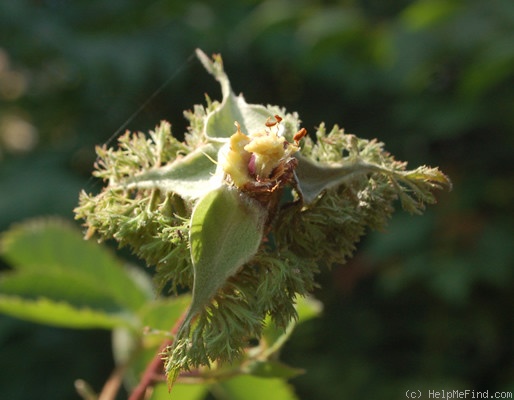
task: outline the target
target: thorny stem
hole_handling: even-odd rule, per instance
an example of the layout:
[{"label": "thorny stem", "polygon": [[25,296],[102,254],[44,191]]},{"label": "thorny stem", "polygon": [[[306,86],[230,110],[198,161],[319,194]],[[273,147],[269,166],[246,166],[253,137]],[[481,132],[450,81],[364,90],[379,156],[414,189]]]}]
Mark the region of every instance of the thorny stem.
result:
[{"label": "thorny stem", "polygon": [[[163,367],[162,353],[166,348],[172,344],[173,339],[164,340],[154,358],[147,366],[142,376],[140,381],[127,400],[145,400],[148,389],[154,385],[157,380],[158,382],[163,374]],[[175,337],[187,313],[187,309],[176,322],[170,331],[173,337]]]}]

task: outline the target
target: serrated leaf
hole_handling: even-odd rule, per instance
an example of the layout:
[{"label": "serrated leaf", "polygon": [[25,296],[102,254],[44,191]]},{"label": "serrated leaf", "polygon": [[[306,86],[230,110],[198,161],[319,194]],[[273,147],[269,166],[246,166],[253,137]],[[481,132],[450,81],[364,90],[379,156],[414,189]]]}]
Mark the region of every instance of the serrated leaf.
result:
[{"label": "serrated leaf", "polygon": [[[48,282],[55,278],[56,282],[53,286],[56,290],[55,296],[50,292],[44,292],[47,296],[56,299],[58,291],[62,294],[68,292],[72,301],[75,297],[66,285],[72,281],[84,282],[84,290],[88,287],[96,287],[102,298],[110,298],[116,304],[134,311],[146,302],[148,294],[143,288],[132,279],[131,275],[117,260],[109,251],[95,243],[85,241],[80,232],[70,225],[60,220],[54,219],[38,219],[16,225],[1,236],[1,248],[2,256],[16,269],[12,273],[27,275],[34,274],[41,277],[47,274],[47,278],[40,278]],[[23,285],[20,285],[20,293],[24,293]],[[68,300],[64,295],[60,300]],[[51,289],[52,285],[48,284],[46,288]]]},{"label": "serrated leaf", "polygon": [[16,296],[0,295],[0,313],[30,321],[55,326],[80,329],[90,329],[95,328],[112,329],[122,326],[133,328],[133,322],[128,315],[114,314],[88,308],[76,308],[65,302],[60,302],[42,298],[34,300],[29,300]]},{"label": "serrated leaf", "polygon": [[191,256],[194,269],[194,275],[193,296],[190,313],[197,314],[234,273],[256,253],[261,242],[263,234],[263,228],[266,212],[256,201],[245,196],[241,192],[223,185],[218,189],[211,192],[201,199],[195,207],[191,218],[190,235]]},{"label": "serrated leaf", "polygon": [[234,132],[234,122],[237,121],[241,127],[241,130],[247,134],[250,134],[261,131],[267,118],[274,116],[265,106],[258,104],[247,104],[242,95],[236,96],[233,92],[228,78],[223,68],[220,56],[215,56],[213,60],[209,59],[201,50],[197,49],[196,54],[208,72],[212,74],[220,83],[222,91],[223,98],[219,108],[210,113],[206,118],[205,127],[205,133],[208,138],[217,139],[228,139]]},{"label": "serrated leaf", "polygon": [[219,147],[213,144],[209,144],[198,148],[186,156],[178,159],[168,165],[143,172],[135,176],[127,178],[119,182],[115,187],[121,187],[125,189],[158,189],[166,193],[171,192],[175,193],[185,199],[190,200],[197,199],[219,186],[220,182],[214,176],[216,169],[216,164],[213,160],[217,159]]},{"label": "serrated leaf", "polygon": [[285,380],[279,379],[270,379],[254,377],[254,376],[243,375],[235,378],[224,381],[218,384],[216,392],[220,392],[224,400],[260,400],[264,399],[269,400],[296,400],[297,398],[292,387]]}]

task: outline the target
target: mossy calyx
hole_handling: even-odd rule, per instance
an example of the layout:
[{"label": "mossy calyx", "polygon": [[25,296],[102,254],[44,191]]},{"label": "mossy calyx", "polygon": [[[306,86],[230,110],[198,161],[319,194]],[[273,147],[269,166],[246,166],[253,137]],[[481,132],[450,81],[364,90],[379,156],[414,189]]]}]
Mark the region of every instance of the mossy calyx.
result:
[{"label": "mossy calyx", "polygon": [[[194,287],[197,282],[218,279],[214,295],[196,297],[202,299],[171,347],[164,352],[166,369],[171,381],[180,376],[181,371],[206,366],[216,368],[219,362],[237,362],[245,357],[248,344],[257,340],[260,346],[269,346],[261,336],[264,322],[268,319],[282,329],[296,316],[295,298],[308,295],[316,286],[315,276],[320,267],[344,263],[354,250],[355,244],[367,230],[383,227],[394,210],[394,202],[398,199],[409,212],[420,213],[426,204],[435,203],[434,190],[452,186],[447,178],[439,169],[423,166],[408,172],[405,163],[397,161],[385,151],[382,143],[356,138],[336,126],[328,133],[321,123],[313,138],[307,137],[296,113],[288,113],[280,107],[247,104],[242,96],[234,96],[219,56],[211,60],[199,52],[200,60],[222,85],[223,99],[219,102],[207,100],[207,107],[197,106],[185,113],[190,126],[184,143],[173,137],[169,123],[162,123],[147,137],[141,133],[121,136],[118,149],[99,148],[95,175],[103,179],[106,185],[98,195],[82,193],[76,211],[77,218],[84,220],[90,235],[96,234],[102,239],[113,239],[130,248],[150,265],[157,266],[156,284],[160,287]],[[233,207],[242,207],[240,212],[230,213],[227,224],[248,224],[248,215],[260,226],[250,245],[237,242],[244,235],[232,234],[230,243],[204,245],[212,254],[193,255],[190,249],[202,249],[202,240],[217,240],[216,232],[238,232],[210,213],[224,213],[214,192],[226,197],[228,189]],[[227,259],[241,259],[243,264],[222,268],[225,250]],[[206,235],[191,235],[191,231],[200,232],[204,222],[213,231]],[[259,208],[258,216],[244,209],[249,206]],[[241,256],[233,257],[242,248],[247,248]],[[206,262],[210,259],[217,260],[211,267]]]}]

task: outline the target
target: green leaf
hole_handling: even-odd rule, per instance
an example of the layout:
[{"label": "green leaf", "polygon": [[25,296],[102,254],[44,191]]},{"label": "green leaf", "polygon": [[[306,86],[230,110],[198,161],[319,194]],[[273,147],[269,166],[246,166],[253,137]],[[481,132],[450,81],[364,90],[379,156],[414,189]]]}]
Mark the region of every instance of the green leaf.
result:
[{"label": "green leaf", "polygon": [[320,315],[323,309],[323,306],[321,302],[311,297],[297,297],[295,306],[298,316],[298,320],[291,320],[288,326],[284,329],[278,328],[268,316],[263,331],[262,338],[266,348],[262,355],[266,358],[279,351],[289,338],[293,332],[296,325],[316,317]]},{"label": "green leaf", "polygon": [[316,299],[312,297],[298,297],[296,303],[295,307],[298,314],[298,323],[305,322],[313,318],[319,317],[323,310],[323,303]]},{"label": "green leaf", "polygon": [[113,353],[116,365],[128,365],[125,374],[124,380],[126,386],[134,388],[137,384],[142,374],[157,352],[165,339],[171,339],[171,329],[186,311],[190,303],[191,296],[187,294],[185,295],[162,298],[147,303],[138,311],[137,316],[140,323],[140,327],[144,327],[146,332],[142,337],[140,331],[134,331],[124,328],[114,330],[112,335]]},{"label": "green leaf", "polygon": [[[166,193],[171,192],[175,193],[185,199],[190,200],[200,198],[208,192],[219,186],[220,182],[213,176],[216,170],[216,163],[219,147],[213,144],[209,144],[200,147],[183,158],[179,158],[170,164],[162,167],[142,172],[141,174],[121,180],[114,188],[133,189],[152,189],[156,188]],[[232,131],[234,125],[232,121]]]},{"label": "green leaf", "polygon": [[70,306],[79,307],[87,307],[100,310],[117,311],[121,311],[125,308],[121,306],[113,299],[110,288],[98,285],[98,282],[86,278],[72,270],[70,271],[63,271],[41,270],[43,271],[25,272],[14,272],[1,274],[0,283],[0,293],[8,295],[15,295],[20,296],[28,300],[35,300],[42,297],[55,301],[66,301]]},{"label": "green leaf", "polygon": [[[69,284],[76,288],[81,281],[84,285],[84,289],[76,289],[83,293],[88,287],[102,298],[111,298],[113,303],[131,310],[136,310],[145,303],[150,294],[137,283],[127,269],[123,267],[109,251],[95,243],[83,240],[81,233],[69,224],[57,219],[38,219],[16,225],[2,235],[0,244],[2,256],[15,268],[14,273],[28,276],[32,274],[41,278],[41,286],[45,281],[48,289],[53,288],[63,296],[59,300],[73,300],[77,298],[70,288],[65,287]],[[19,282],[20,293],[26,293],[26,286]],[[58,299],[49,291],[40,293]],[[18,278],[28,283],[31,278]],[[51,279],[55,279],[54,284],[50,283]],[[10,282],[11,288],[14,283]]]},{"label": "green leaf", "polygon": [[217,384],[215,393],[219,392],[224,400],[260,400],[264,399],[269,400],[296,400],[297,398],[292,387],[285,381],[281,379],[271,379],[252,377],[254,376],[243,375]]},{"label": "green leaf", "polygon": [[[171,399],[184,400],[200,400],[204,399],[208,392],[209,386],[205,384],[196,383],[192,384],[179,384],[175,385]],[[148,400],[170,400],[170,394],[166,384],[160,384],[155,386],[151,396]]]},{"label": "green leaf", "polygon": [[211,192],[199,201],[194,210],[191,218],[190,237],[191,255],[194,271],[193,299],[189,314],[196,314],[205,306],[225,283],[227,279],[238,271],[257,251],[262,239],[266,210],[261,207],[259,203],[236,190],[223,185],[218,189]]},{"label": "green leaf", "polygon": [[188,293],[180,296],[159,299],[148,303],[142,308],[138,314],[144,326],[147,326],[153,330],[160,330],[168,332],[187,309],[191,302],[191,297]]},{"label": "green leaf", "polygon": [[69,328],[88,329],[96,328],[111,329],[122,326],[133,327],[133,322],[129,315],[115,314],[110,314],[102,311],[94,310],[87,308],[77,308],[72,306],[65,302],[54,301],[42,298],[35,300],[29,300],[16,296],[12,296],[0,295],[0,313],[30,321],[50,325]]},{"label": "green leaf", "polygon": [[262,131],[265,123],[268,118],[273,116],[272,112],[264,106],[259,104],[247,104],[242,95],[236,96],[232,91],[229,80],[223,69],[221,58],[217,55],[211,60],[198,48],[196,52],[198,57],[208,72],[212,74],[220,83],[223,97],[220,107],[213,111],[207,116],[205,124],[205,133],[208,138],[217,139],[225,139],[230,137],[234,132],[234,122],[237,121],[240,125],[242,130],[245,134],[249,134]]},{"label": "green leaf", "polygon": [[304,373],[304,370],[296,368],[291,367],[285,364],[278,361],[271,360],[252,360],[252,362],[245,364],[243,368],[243,372],[244,372],[257,377],[268,378],[276,378],[289,379]]}]

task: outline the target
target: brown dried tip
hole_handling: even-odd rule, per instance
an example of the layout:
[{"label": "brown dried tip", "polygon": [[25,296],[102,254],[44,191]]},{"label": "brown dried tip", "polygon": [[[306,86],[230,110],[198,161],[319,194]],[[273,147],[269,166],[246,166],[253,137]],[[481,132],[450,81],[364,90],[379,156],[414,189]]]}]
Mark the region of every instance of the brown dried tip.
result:
[{"label": "brown dried tip", "polygon": [[282,121],[282,119],[280,116],[276,115],[274,116],[275,120],[273,121],[272,122],[271,117],[268,117],[265,123],[265,126],[270,127],[272,127],[276,125]]},{"label": "brown dried tip", "polygon": [[296,143],[300,141],[301,139],[307,135],[307,130],[305,128],[301,128],[294,136],[293,138]]}]

